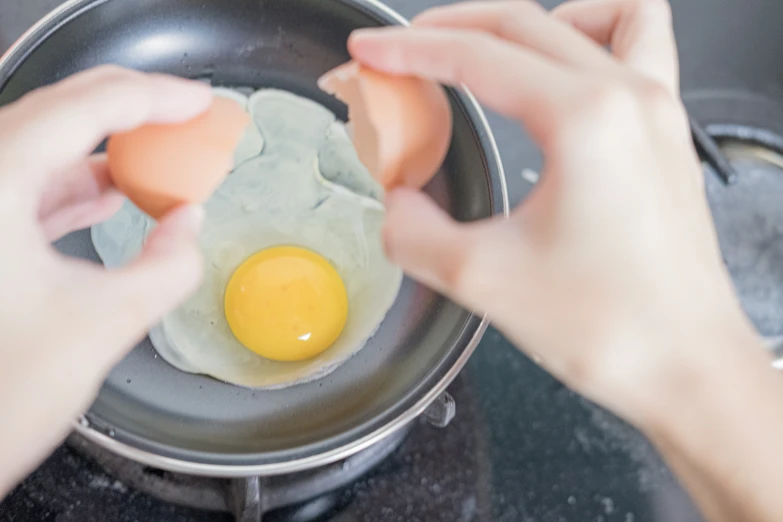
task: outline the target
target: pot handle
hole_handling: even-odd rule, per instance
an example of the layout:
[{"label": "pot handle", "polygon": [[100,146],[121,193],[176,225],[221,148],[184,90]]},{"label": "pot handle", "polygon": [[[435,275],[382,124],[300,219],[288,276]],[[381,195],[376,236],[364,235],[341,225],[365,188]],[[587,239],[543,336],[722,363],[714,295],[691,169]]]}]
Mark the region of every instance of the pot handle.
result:
[{"label": "pot handle", "polygon": [[431,425],[438,428],[444,428],[448,426],[453,419],[456,413],[456,403],[454,399],[448,392],[444,391],[423,413],[423,418]]},{"label": "pot handle", "polygon": [[261,522],[265,510],[263,504],[261,492],[261,482],[260,477],[255,476],[238,479],[235,479],[230,482],[231,486],[230,499],[231,500],[236,522]]}]

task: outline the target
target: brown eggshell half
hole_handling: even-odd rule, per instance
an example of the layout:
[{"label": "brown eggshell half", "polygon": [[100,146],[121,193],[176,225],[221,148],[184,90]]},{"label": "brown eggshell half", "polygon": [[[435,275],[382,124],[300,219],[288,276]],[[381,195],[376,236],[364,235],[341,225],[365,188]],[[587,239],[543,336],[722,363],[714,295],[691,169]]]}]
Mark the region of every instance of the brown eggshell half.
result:
[{"label": "brown eggshell half", "polygon": [[436,173],[442,164],[449,148],[452,131],[452,118],[451,107],[444,90],[440,85],[414,77],[389,75],[378,72],[351,61],[328,72],[319,79],[319,87],[326,92],[335,96],[348,106],[354,146],[360,159],[374,177],[388,190],[401,185],[416,188],[424,186]]},{"label": "brown eggshell half", "polygon": [[151,124],[111,136],[107,146],[108,161],[112,179],[117,188],[141,209],[157,220],[178,205],[203,203],[221,183],[232,167],[234,151],[250,121],[250,117],[238,103],[228,99],[216,97],[208,110],[194,119],[179,124]]}]

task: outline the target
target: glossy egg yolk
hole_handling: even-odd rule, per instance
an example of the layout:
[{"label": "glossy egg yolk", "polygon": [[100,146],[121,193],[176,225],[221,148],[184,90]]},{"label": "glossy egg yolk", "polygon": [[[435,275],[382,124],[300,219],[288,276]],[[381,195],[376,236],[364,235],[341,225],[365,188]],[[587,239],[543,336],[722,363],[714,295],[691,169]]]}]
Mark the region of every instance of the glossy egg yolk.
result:
[{"label": "glossy egg yolk", "polygon": [[346,289],[337,272],[327,260],[315,253],[304,248],[289,246],[278,246],[257,252],[240,265],[233,274],[226,288],[224,306],[228,324],[235,337],[247,348],[263,357],[278,361],[300,361],[316,356],[328,348],[338,338],[346,322],[348,306]]}]

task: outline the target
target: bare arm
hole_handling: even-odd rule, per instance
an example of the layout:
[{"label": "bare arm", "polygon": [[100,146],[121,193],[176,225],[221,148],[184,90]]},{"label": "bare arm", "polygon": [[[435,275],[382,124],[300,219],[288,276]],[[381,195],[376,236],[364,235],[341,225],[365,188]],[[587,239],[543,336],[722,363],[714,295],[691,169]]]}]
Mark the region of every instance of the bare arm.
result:
[{"label": "bare arm", "polygon": [[384,29],[357,32],[348,44],[355,59],[390,73],[417,75],[453,85],[466,84],[486,105],[520,121],[545,154],[545,168],[535,190],[509,219],[457,224],[421,193],[402,189],[389,194],[386,242],[390,256],[412,275],[473,309],[486,311],[509,338],[572,388],[610,409],[644,431],[676,471],[706,515],[715,521],[773,522],[783,518],[783,470],[776,453],[783,436],[783,380],[770,367],[770,361],[741,310],[722,260],[705,196],[701,169],[690,139],[688,121],[679,96],[677,56],[668,4],[663,0],[580,0],[566,3],[551,14],[527,1],[486,1],[433,9],[415,20],[413,29]]},{"label": "bare arm", "polygon": [[772,369],[770,358],[761,344],[749,330],[728,332],[710,343],[714,356],[701,367],[693,369],[691,378],[679,386],[669,388],[669,395],[654,408],[643,429],[687,487],[694,499],[708,519],[717,522],[769,522],[780,520],[783,504],[778,486],[783,478],[777,448],[783,436],[783,409],[778,399],[783,393],[783,379],[777,370]]}]

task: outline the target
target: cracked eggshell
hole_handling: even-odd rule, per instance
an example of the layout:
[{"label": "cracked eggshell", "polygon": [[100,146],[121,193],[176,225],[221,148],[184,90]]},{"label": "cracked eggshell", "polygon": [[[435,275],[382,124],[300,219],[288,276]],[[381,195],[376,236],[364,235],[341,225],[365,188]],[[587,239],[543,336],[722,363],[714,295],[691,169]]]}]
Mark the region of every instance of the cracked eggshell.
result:
[{"label": "cracked eggshell", "polygon": [[250,122],[250,117],[237,101],[217,96],[208,110],[192,120],[175,124],[149,124],[130,131],[116,134],[110,137],[107,147],[108,161],[113,182],[132,202],[153,218],[158,219],[177,206],[184,204],[198,204],[206,201],[233,167],[235,150]]},{"label": "cracked eggshell", "polygon": [[450,104],[443,88],[436,83],[413,77],[387,75],[363,66],[357,62],[351,61],[328,72],[319,79],[318,85],[324,91],[335,96],[348,105],[353,142],[361,161],[378,181],[387,189],[403,186],[419,188],[425,185],[436,173],[444,161],[450,145],[452,132],[452,116]]}]

